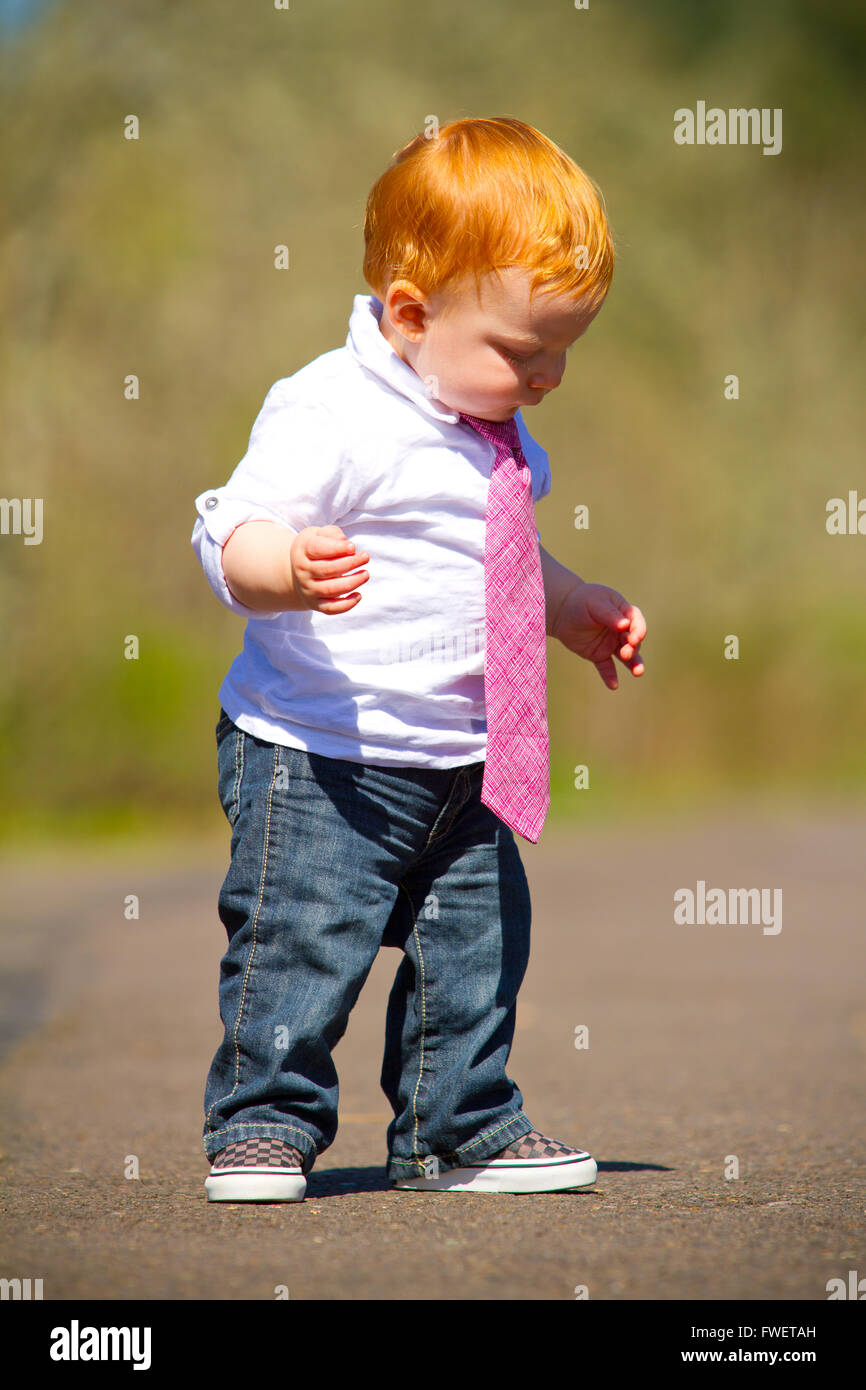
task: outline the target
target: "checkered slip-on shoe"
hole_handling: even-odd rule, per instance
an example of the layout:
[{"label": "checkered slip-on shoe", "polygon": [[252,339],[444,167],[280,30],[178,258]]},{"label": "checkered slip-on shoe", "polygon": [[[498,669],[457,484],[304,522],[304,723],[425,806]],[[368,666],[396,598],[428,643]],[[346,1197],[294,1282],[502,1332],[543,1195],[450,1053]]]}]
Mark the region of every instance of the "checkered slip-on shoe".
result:
[{"label": "checkered slip-on shoe", "polygon": [[476,1164],[446,1168],[433,1157],[425,1160],[426,1176],[392,1182],[392,1187],[421,1191],[530,1193],[567,1190],[591,1185],[597,1178],[597,1164],[587,1152],[573,1149],[534,1130],[495,1155]]},{"label": "checkered slip-on shoe", "polygon": [[301,1155],[284,1141],[271,1138],[251,1138],[230,1144],[215,1156],[205,1187],[209,1201],[252,1202],[300,1201],[304,1198],[306,1187]]}]

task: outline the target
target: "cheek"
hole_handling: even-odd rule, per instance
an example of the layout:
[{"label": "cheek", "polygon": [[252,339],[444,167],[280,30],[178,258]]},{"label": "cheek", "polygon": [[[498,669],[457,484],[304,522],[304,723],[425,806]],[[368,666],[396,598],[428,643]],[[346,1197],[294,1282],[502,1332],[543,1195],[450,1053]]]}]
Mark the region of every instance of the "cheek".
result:
[{"label": "cheek", "polygon": [[493,361],[488,365],[488,376],[491,381],[504,387],[511,388],[518,382],[525,369],[521,364],[512,363],[497,354]]},{"label": "cheek", "polygon": [[468,388],[493,394],[512,391],[519,378],[519,368],[485,346],[468,345],[459,334],[446,341],[439,341],[423,360],[422,378],[430,382],[435,394],[437,381],[441,394],[458,396]]},{"label": "cheek", "polygon": [[450,345],[443,345],[431,358],[431,364],[428,370],[431,375],[436,375],[443,385],[452,389],[459,388],[467,383],[479,379],[479,358],[464,344],[457,341]]},{"label": "cheek", "polygon": [[482,383],[492,390],[499,388],[507,389],[513,387],[519,368],[499,354],[486,348],[482,348],[464,354],[461,368],[463,379]]}]

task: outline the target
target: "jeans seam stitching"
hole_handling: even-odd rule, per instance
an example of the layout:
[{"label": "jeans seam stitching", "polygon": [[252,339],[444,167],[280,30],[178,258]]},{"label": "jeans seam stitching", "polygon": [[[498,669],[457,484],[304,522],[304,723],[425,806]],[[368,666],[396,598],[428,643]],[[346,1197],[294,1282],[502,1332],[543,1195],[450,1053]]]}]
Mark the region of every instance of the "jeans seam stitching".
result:
[{"label": "jeans seam stitching", "polygon": [[237,1041],[245,999],[248,980],[252,967],[257,944],[257,927],[267,871],[269,852],[269,837],[273,796],[279,762],[279,748],[274,745],[274,771],[269,792],[264,839],[264,849],[259,890],[253,922],[253,938],[251,943],[249,957],[245,971],[241,997],[232,1041],[235,1053],[235,1080],[231,1091],[212,1104],[208,1112],[208,1122],[215,1106],[223,1104],[233,1096],[239,1084],[239,1049]]},{"label": "jeans seam stitching", "polygon": [[230,806],[239,808],[240,790],[243,776],[244,758],[244,735],[242,730],[238,729],[235,744],[235,778],[232,790],[232,798]]},{"label": "jeans seam stitching", "polygon": [[412,1110],[415,1121],[411,1157],[420,1158],[417,1152],[419,1118],[416,1107],[416,1100],[423,1073],[426,1030],[426,982],[422,948],[417,926],[417,917],[411,896],[402,881],[399,886],[406,894],[409,901],[413,924],[413,936],[415,937],[421,971],[421,1032],[419,1065],[418,1076],[412,1098]]}]

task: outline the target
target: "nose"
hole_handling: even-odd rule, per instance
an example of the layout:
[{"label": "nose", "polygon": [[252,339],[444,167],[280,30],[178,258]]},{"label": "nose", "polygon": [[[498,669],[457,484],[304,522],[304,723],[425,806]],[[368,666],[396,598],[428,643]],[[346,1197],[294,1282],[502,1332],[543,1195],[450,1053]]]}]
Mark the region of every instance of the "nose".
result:
[{"label": "nose", "polygon": [[564,375],[566,364],[566,356],[563,352],[556,366],[546,370],[540,369],[534,372],[531,376],[528,383],[530,389],[549,391],[559,386]]}]

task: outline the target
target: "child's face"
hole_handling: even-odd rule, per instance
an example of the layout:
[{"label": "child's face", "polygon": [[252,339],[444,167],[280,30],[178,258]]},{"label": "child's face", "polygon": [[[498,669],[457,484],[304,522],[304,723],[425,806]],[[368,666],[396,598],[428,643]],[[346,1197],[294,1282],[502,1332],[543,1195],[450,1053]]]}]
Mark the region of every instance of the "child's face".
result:
[{"label": "child's face", "polygon": [[509,267],[482,279],[480,305],[472,276],[431,296],[425,296],[407,280],[395,281],[385,294],[380,330],[395,349],[427,385],[429,394],[451,409],[493,421],[510,420],[519,408],[540,403],[546,393],[559,385],[565,372],[567,348],[585,332],[595,315],[572,297],[540,290],[530,302],[531,272],[521,267]]}]

